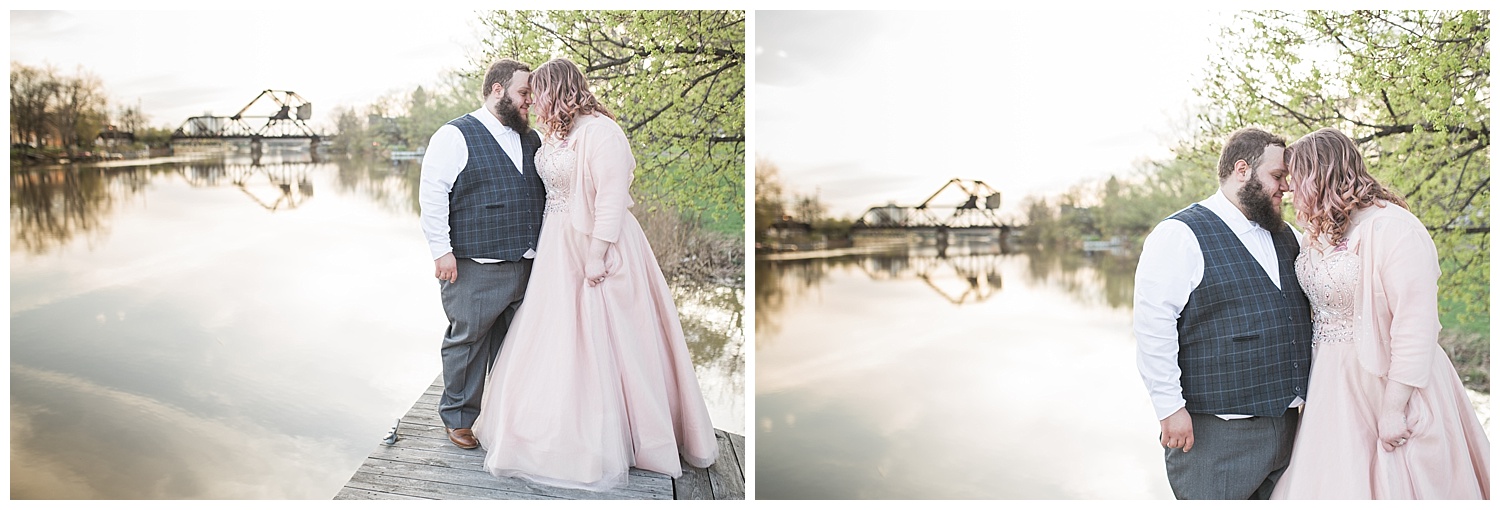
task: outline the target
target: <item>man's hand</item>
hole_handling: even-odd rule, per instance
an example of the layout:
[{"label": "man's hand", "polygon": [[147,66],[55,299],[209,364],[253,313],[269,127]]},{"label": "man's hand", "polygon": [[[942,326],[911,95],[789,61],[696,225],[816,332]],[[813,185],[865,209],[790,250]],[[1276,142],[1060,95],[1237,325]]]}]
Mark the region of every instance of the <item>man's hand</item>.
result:
[{"label": "man's hand", "polygon": [[1161,444],[1167,448],[1181,448],[1184,453],[1189,452],[1194,443],[1193,430],[1191,417],[1183,407],[1161,421]]},{"label": "man's hand", "polygon": [[456,283],[457,279],[456,258],[451,252],[441,256],[435,260],[435,275],[437,279],[447,281],[451,283]]}]

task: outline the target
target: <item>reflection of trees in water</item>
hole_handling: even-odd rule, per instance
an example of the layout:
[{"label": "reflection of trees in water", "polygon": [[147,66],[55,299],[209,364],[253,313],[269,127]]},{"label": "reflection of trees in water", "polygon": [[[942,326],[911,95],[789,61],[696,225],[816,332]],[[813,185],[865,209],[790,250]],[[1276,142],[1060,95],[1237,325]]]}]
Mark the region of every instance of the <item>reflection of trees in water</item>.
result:
[{"label": "reflection of trees in water", "polygon": [[33,254],[42,254],[69,243],[78,235],[87,235],[91,240],[108,233],[108,220],[120,201],[142,194],[155,174],[168,173],[168,169],[133,168],[113,169],[59,167],[32,171],[13,171],[11,175],[11,231],[12,251],[20,249]]},{"label": "reflection of trees in water", "polygon": [[729,377],[735,387],[730,390],[736,394],[743,394],[744,348],[744,317],[743,289],[723,286],[699,286],[690,284],[674,286],[675,299],[679,304],[679,315],[695,367],[716,367]]},{"label": "reflection of trees in water", "polygon": [[339,191],[346,193],[355,193],[369,197],[383,209],[401,215],[417,215],[421,213],[418,198],[420,179],[420,161],[400,161],[390,162],[369,158],[338,157],[332,160],[337,169],[334,184]]},{"label": "reflection of trees in water", "polygon": [[[876,281],[916,279],[924,282],[940,297],[957,306],[984,302],[1003,288],[1002,262],[1018,254],[1008,254],[991,244],[951,245],[942,251],[930,246],[914,246],[904,252],[847,256],[824,259],[778,260],[757,260],[755,278],[756,315],[757,348],[781,333],[782,317],[797,300],[816,291],[831,270],[842,267],[854,267]],[[1136,257],[1103,254],[1087,255],[1077,250],[1028,250],[1020,254],[1027,257],[1026,281],[1033,286],[1048,286],[1060,288],[1084,304],[1124,308],[1132,306]]]},{"label": "reflection of trees in water", "polygon": [[817,259],[785,260],[756,260],[756,325],[758,334],[757,347],[780,333],[782,314],[791,303],[809,293],[816,291],[831,270],[846,267],[857,270],[875,281],[889,281],[913,279],[924,282],[937,296],[955,305],[964,305],[982,302],[1001,290],[1003,280],[999,267],[1005,256],[995,243],[954,244],[944,249],[915,246],[901,252],[854,255]]},{"label": "reflection of trees in water", "polygon": [[859,257],[839,257],[827,259],[781,260],[756,260],[755,285],[756,312],[755,317],[757,332],[756,344],[757,348],[779,334],[781,316],[789,302],[815,290],[827,276],[829,269],[859,264]]},{"label": "reflection of trees in water", "polygon": [[1094,305],[1103,304],[1113,308],[1129,308],[1133,306],[1134,275],[1138,259],[1138,253],[1124,256],[1101,253],[1088,254],[1076,249],[1028,249],[1025,253],[1028,258],[1026,280],[1034,286],[1046,285],[1062,289],[1082,303]]}]

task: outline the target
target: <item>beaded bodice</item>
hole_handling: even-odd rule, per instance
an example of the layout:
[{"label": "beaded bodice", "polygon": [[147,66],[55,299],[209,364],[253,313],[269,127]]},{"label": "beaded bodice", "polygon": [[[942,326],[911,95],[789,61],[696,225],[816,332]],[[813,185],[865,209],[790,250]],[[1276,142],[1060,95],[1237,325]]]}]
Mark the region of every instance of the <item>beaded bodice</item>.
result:
[{"label": "beaded bodice", "polygon": [[537,169],[546,189],[546,200],[543,214],[563,213],[567,212],[577,161],[577,154],[570,145],[570,140],[558,141],[548,138],[538,153],[536,161]]},{"label": "beaded bodice", "polygon": [[1353,341],[1355,333],[1356,299],[1360,276],[1360,259],[1356,253],[1341,245],[1326,252],[1314,247],[1302,249],[1295,263],[1297,277],[1311,305],[1313,330],[1313,343],[1317,344]]}]

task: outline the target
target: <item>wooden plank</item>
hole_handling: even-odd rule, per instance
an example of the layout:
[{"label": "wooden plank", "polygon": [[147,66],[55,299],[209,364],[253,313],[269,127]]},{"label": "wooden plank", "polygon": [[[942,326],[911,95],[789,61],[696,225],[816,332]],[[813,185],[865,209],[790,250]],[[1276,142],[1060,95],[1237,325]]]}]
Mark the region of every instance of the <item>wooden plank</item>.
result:
[{"label": "wooden plank", "polygon": [[[389,460],[447,468],[462,469],[488,474],[483,465],[483,457],[482,450],[461,450],[444,439],[407,436],[394,447],[379,449],[370,454],[369,459]],[[667,475],[639,469],[632,468],[629,474],[628,486],[637,487],[639,491],[652,492],[657,491],[656,487],[668,487],[670,479]]]},{"label": "wooden plank", "polygon": [[348,487],[384,492],[428,499],[497,499],[501,500],[522,499],[559,499],[540,496],[527,497],[527,494],[508,491],[484,488],[382,475],[361,470],[356,472],[349,482]]},{"label": "wooden plank", "polygon": [[706,469],[692,466],[683,463],[682,476],[674,480],[675,500],[713,500],[713,495],[709,474]]},{"label": "wooden plank", "polygon": [[731,433],[727,433],[729,436],[733,445],[733,449],[737,466],[740,468],[742,482],[746,471],[746,445],[745,436]]},{"label": "wooden plank", "polygon": [[332,499],[337,500],[426,500],[426,498],[421,498],[417,497],[363,489],[345,487]]},{"label": "wooden plank", "polygon": [[711,487],[712,499],[725,500],[741,500],[745,499],[744,475],[743,470],[739,465],[733,444],[727,432],[715,430],[720,454],[716,462],[707,468]]},{"label": "wooden plank", "polygon": [[371,461],[362,469],[373,474],[432,482],[441,482],[475,489],[498,490],[513,493],[522,499],[555,498],[582,500],[609,499],[672,499],[670,487],[659,487],[653,492],[649,487],[631,486],[600,492],[554,487],[514,478],[497,478],[484,471],[441,467],[377,459]]}]

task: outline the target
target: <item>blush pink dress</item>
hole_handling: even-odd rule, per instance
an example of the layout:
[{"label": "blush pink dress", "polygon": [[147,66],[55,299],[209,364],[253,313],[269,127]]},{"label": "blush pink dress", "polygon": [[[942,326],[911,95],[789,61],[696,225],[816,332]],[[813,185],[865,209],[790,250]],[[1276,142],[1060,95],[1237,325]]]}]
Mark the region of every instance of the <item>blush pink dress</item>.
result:
[{"label": "blush pink dress", "polygon": [[[486,451],[484,467],[496,477],[515,477],[561,487],[603,490],[626,484],[631,466],[679,477],[682,461],[705,468],[716,459],[718,445],[682,331],[672,294],[639,224],[627,209],[634,162],[624,133],[611,119],[593,114],[579,119],[566,139],[547,138],[537,157],[537,168],[548,190],[545,213],[534,265],[525,296],[485,385],[481,412],[472,430]],[[597,237],[614,243],[605,256],[609,277],[597,286],[586,285],[584,270],[591,240]]]},{"label": "blush pink dress", "polygon": [[[1402,208],[1392,205],[1356,213],[1348,243],[1334,248],[1305,246],[1295,262],[1296,272],[1313,308],[1314,346],[1307,399],[1289,465],[1274,490],[1271,499],[1488,499],[1489,443],[1460,378],[1444,351],[1437,344],[1436,280],[1438,273],[1435,247],[1419,222]],[[1376,422],[1388,377],[1415,386],[1406,412],[1413,433],[1406,444],[1389,453],[1380,448]]]}]

